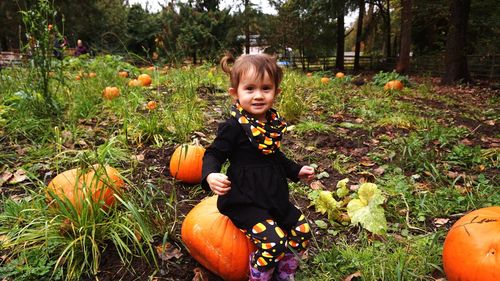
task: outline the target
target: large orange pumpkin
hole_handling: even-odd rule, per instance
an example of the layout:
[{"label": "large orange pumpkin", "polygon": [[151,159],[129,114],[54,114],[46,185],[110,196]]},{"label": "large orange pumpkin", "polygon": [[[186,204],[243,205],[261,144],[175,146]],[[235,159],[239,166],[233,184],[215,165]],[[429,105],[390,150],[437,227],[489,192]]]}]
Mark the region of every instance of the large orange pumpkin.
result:
[{"label": "large orange pumpkin", "polygon": [[172,156],[170,162],[170,172],[173,177],[183,182],[191,184],[196,184],[201,182],[202,168],[202,162],[205,150],[200,144],[196,142],[193,144],[183,144],[177,147]]},{"label": "large orange pumpkin", "polygon": [[234,226],[230,219],[219,212],[216,205],[217,200],[217,196],[213,196],[205,199],[193,208],[186,216],[182,225],[181,234],[182,240],[193,258],[205,267],[225,280],[231,281],[248,280],[248,270],[249,256],[255,249],[254,244],[245,236],[241,230]]},{"label": "large orange pumpkin", "polygon": [[142,74],[138,76],[137,79],[138,80],[141,82],[142,86],[149,86],[152,82],[152,81],[151,77],[147,74]]},{"label": "large orange pumpkin", "polygon": [[401,81],[397,80],[392,80],[388,82],[384,85],[384,89],[385,91],[392,90],[402,90],[404,86]]},{"label": "large orange pumpkin", "polygon": [[500,206],[479,209],[471,212],[462,217],[452,226],[447,235],[444,243],[443,252],[443,260],[444,270],[449,281],[496,281],[500,280]]},{"label": "large orange pumpkin", "polygon": [[57,197],[63,201],[68,200],[74,206],[77,211],[81,211],[85,198],[85,193],[89,194],[95,204],[102,202],[104,208],[112,206],[115,201],[114,192],[122,189],[125,183],[117,170],[109,166],[102,167],[97,163],[86,170],[78,169],[72,169],[59,174],[48,184],[46,191],[49,199],[54,199],[51,197]]}]

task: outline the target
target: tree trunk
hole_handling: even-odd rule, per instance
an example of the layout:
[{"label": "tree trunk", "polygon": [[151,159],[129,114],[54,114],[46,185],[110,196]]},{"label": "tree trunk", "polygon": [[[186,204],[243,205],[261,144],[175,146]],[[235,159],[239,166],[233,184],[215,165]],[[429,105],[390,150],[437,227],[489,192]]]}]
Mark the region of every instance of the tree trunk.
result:
[{"label": "tree trunk", "polygon": [[245,0],[244,2],[245,8],[245,47],[245,53],[248,54],[250,53],[250,26],[249,15],[248,15],[250,11],[249,10],[249,0]]},{"label": "tree trunk", "polygon": [[402,9],[401,18],[400,48],[398,61],[396,67],[396,72],[403,74],[407,74],[409,70],[410,62],[411,39],[412,27],[412,0],[401,0]]},{"label": "tree trunk", "polygon": [[389,58],[392,56],[391,45],[391,26],[390,7],[390,0],[387,0],[387,7],[385,20],[386,28],[386,44],[385,42],[386,48],[386,57]]},{"label": "tree trunk", "polygon": [[449,85],[458,81],[467,82],[471,81],[470,73],[469,73],[466,54],[466,34],[470,9],[471,0],[450,0],[450,23],[447,37],[445,55],[445,71],[440,83]]},{"label": "tree trunk", "polygon": [[344,18],[344,12],[345,14],[344,6],[345,2],[343,1],[339,1],[339,9],[337,19],[337,39],[336,58],[336,62],[335,69],[343,71],[344,69],[344,60],[345,40],[345,32],[344,27],[345,23]]},{"label": "tree trunk", "polygon": [[357,25],[356,39],[355,48],[354,69],[353,71],[356,73],[360,70],[360,58],[361,44],[363,25],[363,18],[365,11],[364,7],[365,5],[364,0],[358,0],[359,8],[359,13]]}]

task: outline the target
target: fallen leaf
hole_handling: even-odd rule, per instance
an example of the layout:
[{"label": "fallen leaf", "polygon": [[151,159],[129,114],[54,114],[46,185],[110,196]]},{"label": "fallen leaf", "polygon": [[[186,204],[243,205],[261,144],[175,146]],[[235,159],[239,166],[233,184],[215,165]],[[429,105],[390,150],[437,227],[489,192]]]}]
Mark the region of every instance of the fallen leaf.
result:
[{"label": "fallen leaf", "polygon": [[487,120],[483,123],[487,123],[486,124],[491,126],[495,126],[495,120]]},{"label": "fallen leaf", "polygon": [[349,275],[342,280],[345,281],[352,281],[354,277],[355,278],[363,276],[362,275],[360,271],[356,271],[356,272]]},{"label": "fallen leaf", "polygon": [[194,274],[195,274],[192,280],[193,281],[208,281],[208,277],[204,274],[203,270],[198,267],[194,268],[196,269],[193,269]]},{"label": "fallen leaf", "polygon": [[160,245],[156,246],[157,253],[161,260],[166,261],[171,259],[175,257],[175,258],[179,259],[182,255],[182,254],[179,249],[175,247],[171,244],[167,242],[163,245]]},{"label": "fallen leaf", "polygon": [[22,169],[18,169],[14,174],[12,178],[10,179],[9,184],[14,184],[19,183],[24,181],[29,178],[26,175],[26,171],[25,171]]},{"label": "fallen leaf", "polygon": [[433,221],[433,222],[436,227],[440,227],[444,225],[449,222],[449,219],[443,218],[435,218]]},{"label": "fallen leaf", "polygon": [[145,158],[144,154],[137,154],[139,155],[134,155],[130,158],[134,159],[132,160],[143,161]]},{"label": "fallen leaf", "polygon": [[385,169],[381,166],[377,168],[376,168],[373,170],[374,174],[378,175],[378,176],[382,175],[385,171]]},{"label": "fallen leaf", "polygon": [[468,140],[470,139],[465,138],[461,140],[460,139],[459,143],[464,145],[469,146],[473,144],[472,141]]},{"label": "fallen leaf", "polygon": [[12,173],[8,171],[4,171],[1,175],[0,173],[0,187],[12,177],[13,175]]},{"label": "fallen leaf", "polygon": [[325,188],[325,186],[319,181],[313,181],[310,185],[311,189],[316,190],[321,190]]}]

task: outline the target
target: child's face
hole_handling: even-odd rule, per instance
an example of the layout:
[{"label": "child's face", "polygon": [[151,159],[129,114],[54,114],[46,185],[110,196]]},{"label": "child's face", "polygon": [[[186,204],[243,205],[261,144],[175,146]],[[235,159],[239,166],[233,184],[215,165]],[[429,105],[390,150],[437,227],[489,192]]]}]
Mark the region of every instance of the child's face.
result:
[{"label": "child's face", "polygon": [[275,87],[274,83],[266,72],[262,80],[255,72],[255,69],[251,69],[242,75],[237,88],[229,88],[229,93],[236,99],[238,99],[243,109],[249,113],[255,118],[262,122],[266,122],[266,113],[273,105],[275,96],[282,91],[280,89]]}]

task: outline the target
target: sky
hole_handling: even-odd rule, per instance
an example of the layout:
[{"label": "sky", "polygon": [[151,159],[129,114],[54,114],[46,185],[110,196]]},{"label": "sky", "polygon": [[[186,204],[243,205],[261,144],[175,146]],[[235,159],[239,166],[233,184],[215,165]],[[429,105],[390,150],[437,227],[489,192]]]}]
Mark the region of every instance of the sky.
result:
[{"label": "sky", "polygon": [[[130,4],[140,3],[144,8],[148,7],[149,12],[158,12],[161,8],[160,4],[164,5],[172,0],[129,0]],[[266,14],[277,14],[277,11],[271,6],[269,4],[268,0],[251,0],[250,2],[261,8],[262,11]],[[227,0],[221,0],[220,5],[221,8],[226,8],[230,7],[236,10],[239,2],[240,3],[243,1]],[[352,24],[357,16],[357,10],[345,17],[345,23],[346,27]]]},{"label": "sky", "polygon": [[[167,5],[165,4],[171,0],[129,0],[129,4],[140,3],[144,8],[148,7],[149,12],[155,12],[159,11],[162,7],[158,4]],[[270,6],[267,0],[251,0],[250,2],[260,7],[263,12],[267,14],[277,14],[276,10]],[[236,9],[237,3],[241,3],[241,1],[227,0],[223,0],[219,3],[221,8],[234,7],[233,9]]]}]

